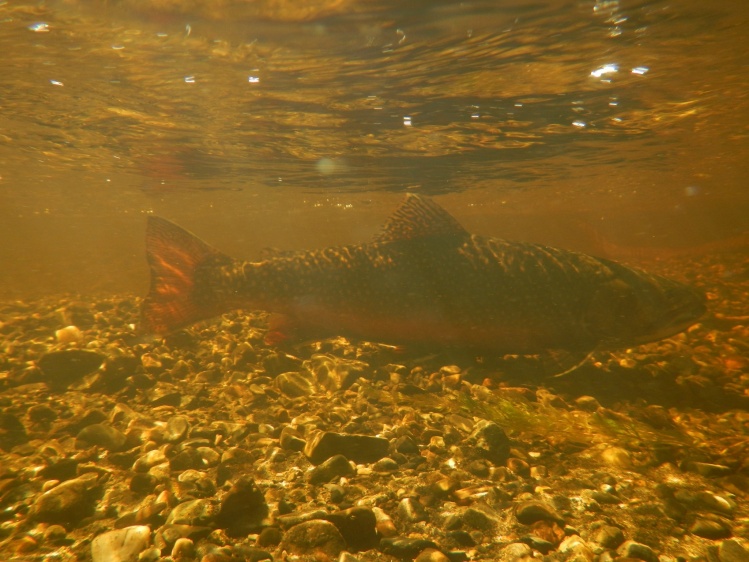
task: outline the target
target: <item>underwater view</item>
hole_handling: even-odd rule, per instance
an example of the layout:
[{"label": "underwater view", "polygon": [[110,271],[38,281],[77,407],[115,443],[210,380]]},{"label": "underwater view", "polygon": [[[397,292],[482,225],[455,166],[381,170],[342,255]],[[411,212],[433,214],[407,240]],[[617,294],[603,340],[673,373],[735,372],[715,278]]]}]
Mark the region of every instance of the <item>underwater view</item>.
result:
[{"label": "underwater view", "polygon": [[410,561],[749,562],[749,35],[749,3],[676,0],[423,1],[361,0],[0,0],[0,545],[0,560],[82,562]]}]

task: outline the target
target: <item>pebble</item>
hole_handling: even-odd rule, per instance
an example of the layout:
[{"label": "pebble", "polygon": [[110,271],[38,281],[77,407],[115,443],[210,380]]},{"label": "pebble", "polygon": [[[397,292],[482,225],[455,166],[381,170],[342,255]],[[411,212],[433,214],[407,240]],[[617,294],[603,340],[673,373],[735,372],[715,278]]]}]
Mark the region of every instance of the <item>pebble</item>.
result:
[{"label": "pebble", "polygon": [[281,432],[279,443],[281,447],[286,450],[299,452],[303,451],[306,444],[306,441],[295,434],[295,430],[287,426]]},{"label": "pebble", "polygon": [[284,535],[278,527],[264,527],[258,536],[256,544],[262,547],[275,547],[280,543]]},{"label": "pebble", "polygon": [[195,500],[189,500],[179,504],[170,512],[166,522],[168,524],[179,524],[195,526],[208,526],[212,525],[219,511],[219,501],[208,499],[197,499]]},{"label": "pebble", "polygon": [[557,550],[564,555],[566,561],[575,562],[591,562],[594,560],[595,556],[594,552],[582,538],[576,535],[566,537],[558,546]]},{"label": "pebble", "polygon": [[382,473],[394,472],[398,470],[399,466],[397,462],[391,458],[387,457],[384,457],[373,464],[372,469],[377,472],[384,472]]},{"label": "pebble", "polygon": [[97,352],[79,349],[67,349],[69,350],[53,351],[45,354],[39,358],[37,364],[44,376],[43,381],[53,390],[64,390],[70,385],[99,369],[104,362],[105,356]]},{"label": "pebble", "polygon": [[328,459],[318,466],[314,468],[307,473],[307,479],[312,484],[321,484],[326,483],[338,478],[346,476],[352,476],[356,474],[356,471],[347,458],[342,455],[337,455]]},{"label": "pebble", "polygon": [[609,525],[602,525],[595,533],[592,541],[607,549],[616,549],[623,543],[625,539],[623,531],[617,527]]},{"label": "pebble", "polygon": [[190,426],[188,420],[183,416],[173,416],[167,421],[165,429],[165,441],[169,443],[177,443],[183,440],[187,434]]},{"label": "pebble", "polygon": [[419,502],[417,498],[406,497],[399,502],[397,510],[400,517],[404,520],[412,523],[420,521],[427,521],[427,515],[423,505]]},{"label": "pebble", "polygon": [[585,395],[577,398],[575,401],[576,406],[582,410],[589,412],[594,412],[599,409],[601,405],[595,397]]},{"label": "pebble", "polygon": [[727,538],[732,536],[732,531],[729,525],[721,521],[699,517],[698,516],[689,528],[689,532],[695,535],[705,538],[714,540]]},{"label": "pebble", "polygon": [[179,538],[175,542],[171,552],[171,556],[175,561],[188,559],[193,559],[195,554],[195,546],[192,540],[185,538]]},{"label": "pebble", "polygon": [[564,521],[551,506],[541,502],[535,501],[522,502],[516,506],[515,513],[516,518],[522,525],[531,525],[539,521],[553,521],[563,525]]},{"label": "pebble", "polygon": [[65,542],[67,538],[67,531],[63,526],[59,525],[50,525],[45,529],[44,534],[44,542],[51,544],[61,544]]},{"label": "pebble", "polygon": [[300,523],[290,528],[284,535],[279,548],[296,555],[311,555],[318,556],[322,554],[332,560],[339,556],[346,548],[346,542],[334,524],[324,520],[313,520]]},{"label": "pebble", "polygon": [[516,542],[508,545],[501,551],[502,560],[508,562],[514,562],[520,560],[532,558],[532,548],[524,543]]},{"label": "pebble", "polygon": [[341,534],[346,542],[350,550],[357,551],[368,550],[377,546],[379,539],[376,527],[377,523],[377,519],[373,510],[365,507],[353,507],[348,509],[334,512],[324,516],[324,519],[334,524]]},{"label": "pebble", "polygon": [[365,435],[349,434],[329,432],[320,432],[307,442],[304,450],[304,454],[312,464],[319,464],[336,455],[341,455],[358,464],[363,463],[371,463],[379,460],[387,455],[390,443],[387,439]]},{"label": "pebble", "polygon": [[404,435],[396,439],[394,445],[395,450],[400,453],[406,455],[413,455],[419,453],[419,448],[417,443],[412,437],[408,435]]},{"label": "pebble", "polygon": [[298,372],[287,372],[278,375],[274,381],[275,386],[285,395],[291,398],[297,398],[307,396],[311,396],[315,391],[314,381],[310,377]]},{"label": "pebble", "polygon": [[172,471],[178,471],[176,472],[194,469],[198,470],[204,468],[204,461],[200,451],[194,448],[188,448],[178,453],[169,460],[169,465]]},{"label": "pebble", "polygon": [[511,442],[504,431],[500,426],[493,422],[485,420],[480,420],[476,425],[473,431],[469,436],[467,440],[479,453],[484,458],[488,460],[497,466],[504,465],[507,461],[510,455]]},{"label": "pebble", "polygon": [[29,519],[36,521],[60,524],[64,526],[69,530],[77,524],[80,520],[93,514],[96,506],[96,501],[103,491],[101,486],[103,482],[95,473],[88,473],[77,478],[61,483],[38,496],[29,511]]},{"label": "pebble", "polygon": [[380,551],[385,554],[391,556],[401,559],[415,559],[424,549],[433,549],[438,550],[437,546],[433,541],[426,539],[399,537],[383,538],[380,543]]},{"label": "pebble", "polygon": [[251,533],[260,531],[269,511],[263,492],[258,487],[253,478],[247,475],[242,475],[232,486],[222,500],[215,521],[216,526],[226,530],[228,536],[245,536]]},{"label": "pebble", "polygon": [[535,535],[527,535],[520,538],[519,540],[529,546],[534,550],[538,551],[545,555],[552,551],[555,547],[554,543],[551,542]]},{"label": "pebble", "polygon": [[79,343],[82,339],[82,333],[80,329],[76,326],[71,325],[55,331],[55,337],[59,343]]},{"label": "pebble", "polygon": [[418,554],[414,561],[415,562],[451,562],[451,558],[446,555],[438,549],[430,548],[426,548]]},{"label": "pebble", "polygon": [[499,516],[488,506],[481,504],[475,504],[477,505],[466,508],[462,516],[463,523],[470,528],[485,531],[491,531],[496,528],[499,522]]},{"label": "pebble", "polygon": [[134,474],[130,481],[129,489],[136,494],[146,495],[152,493],[155,489],[159,482],[159,478],[153,474],[147,473],[145,474]]},{"label": "pebble", "polygon": [[617,468],[628,469],[632,467],[631,455],[627,450],[620,447],[608,447],[601,452],[601,459],[610,466]]},{"label": "pebble", "polygon": [[646,562],[659,562],[656,553],[648,546],[629,539],[623,543],[616,551],[620,557],[642,560]]},{"label": "pebble", "polygon": [[133,465],[133,470],[138,473],[146,473],[153,467],[168,461],[166,455],[162,449],[153,449],[137,459]]},{"label": "pebble", "polygon": [[82,429],[76,437],[76,447],[80,449],[84,449],[90,446],[99,446],[109,451],[114,452],[120,451],[124,449],[128,438],[121,432],[115,428],[105,424],[92,424]]},{"label": "pebble", "polygon": [[103,533],[94,538],[91,542],[91,550],[92,562],[137,562],[140,553],[150,545],[151,531],[148,526],[132,526]]}]

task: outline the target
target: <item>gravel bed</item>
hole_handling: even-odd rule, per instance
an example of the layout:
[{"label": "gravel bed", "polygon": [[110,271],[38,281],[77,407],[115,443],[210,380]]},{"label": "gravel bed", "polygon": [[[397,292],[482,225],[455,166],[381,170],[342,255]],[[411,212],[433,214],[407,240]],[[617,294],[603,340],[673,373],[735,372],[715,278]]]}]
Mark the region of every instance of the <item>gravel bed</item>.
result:
[{"label": "gravel bed", "polygon": [[659,263],[655,272],[686,279],[708,292],[712,317],[669,340],[616,352],[597,351],[577,369],[556,378],[553,366],[561,357],[476,357],[463,353],[407,350],[338,338],[278,350],[262,344],[267,318],[260,312],[237,311],[161,339],[145,338],[137,332],[139,297],[62,297],[0,303],[0,558],[6,560],[208,562],[278,560],[398,561],[537,560],[560,561],[737,562],[749,560],[749,368],[749,254],[733,253],[684,264]]}]

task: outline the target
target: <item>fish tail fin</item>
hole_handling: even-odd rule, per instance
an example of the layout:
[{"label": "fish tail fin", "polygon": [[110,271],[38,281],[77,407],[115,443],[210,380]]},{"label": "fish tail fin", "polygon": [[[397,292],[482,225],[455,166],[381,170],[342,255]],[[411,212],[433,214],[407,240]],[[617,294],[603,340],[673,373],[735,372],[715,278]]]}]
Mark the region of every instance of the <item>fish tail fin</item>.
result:
[{"label": "fish tail fin", "polygon": [[148,333],[165,334],[192,323],[221,314],[227,309],[212,296],[211,288],[201,281],[201,272],[209,268],[232,263],[232,259],[207,244],[194,235],[166,219],[149,215],[146,236],[146,252],[151,274],[150,291],[141,304],[141,328]]}]

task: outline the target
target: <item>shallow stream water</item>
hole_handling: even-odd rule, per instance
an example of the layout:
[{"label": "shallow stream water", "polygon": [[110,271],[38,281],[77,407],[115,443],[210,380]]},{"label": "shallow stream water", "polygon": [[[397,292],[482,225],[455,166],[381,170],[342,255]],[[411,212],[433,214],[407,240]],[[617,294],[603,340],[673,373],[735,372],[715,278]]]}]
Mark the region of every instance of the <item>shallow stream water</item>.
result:
[{"label": "shallow stream water", "polygon": [[697,254],[746,245],[749,205],[745,179],[749,160],[749,76],[747,68],[749,5],[743,2],[712,4],[696,1],[409,2],[334,0],[326,2],[193,2],[62,0],[0,3],[0,236],[0,295],[13,298],[61,293],[143,292],[148,284],[142,246],[145,214],[154,213],[175,220],[234,256],[253,257],[264,247],[295,249],[365,241],[372,236],[407,191],[432,195],[477,233],[577,249],[638,263],[678,252]]}]

